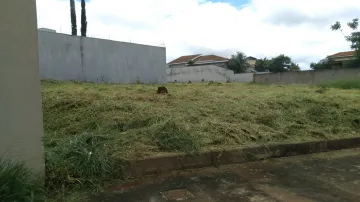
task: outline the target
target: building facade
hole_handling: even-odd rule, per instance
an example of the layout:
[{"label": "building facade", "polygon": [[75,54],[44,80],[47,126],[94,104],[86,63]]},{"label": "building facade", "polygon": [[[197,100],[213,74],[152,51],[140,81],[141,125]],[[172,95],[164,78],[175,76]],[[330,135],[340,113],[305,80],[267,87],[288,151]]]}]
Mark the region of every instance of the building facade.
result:
[{"label": "building facade", "polygon": [[332,66],[333,69],[342,68],[344,68],[344,63],[352,60],[356,59],[355,54],[357,52],[353,51],[348,51],[346,52],[341,52],[328,56],[328,58],[331,62]]}]

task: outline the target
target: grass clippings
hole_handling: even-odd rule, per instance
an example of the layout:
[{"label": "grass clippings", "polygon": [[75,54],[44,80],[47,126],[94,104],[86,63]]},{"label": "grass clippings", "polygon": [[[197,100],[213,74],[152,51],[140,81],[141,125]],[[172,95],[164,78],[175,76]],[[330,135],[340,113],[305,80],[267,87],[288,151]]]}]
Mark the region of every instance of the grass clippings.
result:
[{"label": "grass clippings", "polygon": [[70,82],[42,81],[42,92],[45,138],[47,186],[55,190],[93,186],[101,186],[102,182],[112,178],[121,177],[121,164],[128,161],[172,153],[195,154],[201,151],[247,147],[266,144],[308,141],[360,136],[360,89],[345,90],[331,87],[321,87],[320,91],[313,87],[292,85],[288,86],[273,86],[250,84],[230,83],[166,84],[170,95],[161,95],[156,93],[157,85],[125,85]]}]

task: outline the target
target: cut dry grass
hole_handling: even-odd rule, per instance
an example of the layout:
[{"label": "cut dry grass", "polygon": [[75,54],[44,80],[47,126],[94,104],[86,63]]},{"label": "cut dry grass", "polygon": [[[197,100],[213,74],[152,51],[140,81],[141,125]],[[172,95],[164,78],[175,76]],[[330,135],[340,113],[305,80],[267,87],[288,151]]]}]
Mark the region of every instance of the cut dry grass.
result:
[{"label": "cut dry grass", "polygon": [[334,89],[329,89],[322,93],[317,93],[316,89],[303,86],[268,86],[244,84],[223,84],[215,86],[204,84],[167,84],[171,95],[159,95],[155,93],[157,86],[153,85],[114,85],[42,81],[44,121],[47,144],[56,149],[61,140],[72,140],[78,136],[86,133],[102,137],[99,142],[106,144],[106,149],[110,154],[120,158],[138,158],[163,152],[180,152],[191,153],[195,151],[226,146],[243,146],[273,142],[296,141],[355,136],[360,133],[359,125],[355,123],[360,117],[360,90],[347,91]]},{"label": "cut dry grass", "polygon": [[[42,81],[42,88],[44,124],[46,133],[45,142],[47,158],[48,178],[55,177],[49,181],[58,184],[55,178],[70,185],[73,182],[94,182],[112,176],[115,171],[114,161],[139,159],[144,157],[177,152],[192,154],[206,150],[242,147],[283,142],[295,142],[312,140],[342,138],[360,135],[360,90],[343,90],[329,88],[320,92],[315,88],[303,86],[272,86],[231,83],[214,85],[202,84],[167,84],[170,95],[162,95],[156,94],[157,85],[113,85],[64,82]],[[90,151],[94,154],[89,160],[88,155]]]}]

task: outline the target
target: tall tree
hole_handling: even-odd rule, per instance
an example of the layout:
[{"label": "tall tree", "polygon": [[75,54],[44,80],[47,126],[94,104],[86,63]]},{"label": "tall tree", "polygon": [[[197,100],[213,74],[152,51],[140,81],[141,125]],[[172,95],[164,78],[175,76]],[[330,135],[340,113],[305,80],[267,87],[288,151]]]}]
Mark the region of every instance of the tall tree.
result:
[{"label": "tall tree", "polygon": [[301,70],[299,65],[293,62],[292,62],[288,68],[287,67],[288,71],[300,71]]},{"label": "tall tree", "polygon": [[266,58],[263,59],[258,59],[255,64],[255,70],[258,72],[264,72],[269,70],[270,62],[271,61]]},{"label": "tall tree", "polygon": [[246,71],[249,67],[249,65],[246,60],[246,56],[245,54],[241,52],[237,52],[234,56],[233,54],[227,64],[228,68],[229,69],[234,71],[234,73],[242,73],[246,72]]},{"label": "tall tree", "polygon": [[344,35],[346,40],[350,42],[351,44],[351,49],[355,49],[357,54],[356,53],[357,58],[359,58],[360,60],[360,31],[358,31],[359,24],[359,20],[357,17],[350,22],[347,23],[348,27],[353,30],[351,34],[349,35],[345,35],[343,32],[341,23],[338,21],[333,25],[331,27],[332,30],[335,31],[340,30]]},{"label": "tall tree", "polygon": [[86,4],[85,0],[81,0],[81,36],[86,37],[87,33],[87,25],[86,10]]},{"label": "tall tree", "polygon": [[70,7],[71,19],[72,35],[77,35],[77,26],[76,17],[75,2],[74,0],[70,0]]},{"label": "tall tree", "polygon": [[332,67],[331,60],[327,58],[323,59],[316,63],[312,63],[310,64],[310,68],[314,70],[328,69],[332,69]]},{"label": "tall tree", "polygon": [[299,71],[300,69],[300,67],[291,60],[291,58],[283,54],[271,59],[269,63],[269,71],[274,73],[292,71]]}]

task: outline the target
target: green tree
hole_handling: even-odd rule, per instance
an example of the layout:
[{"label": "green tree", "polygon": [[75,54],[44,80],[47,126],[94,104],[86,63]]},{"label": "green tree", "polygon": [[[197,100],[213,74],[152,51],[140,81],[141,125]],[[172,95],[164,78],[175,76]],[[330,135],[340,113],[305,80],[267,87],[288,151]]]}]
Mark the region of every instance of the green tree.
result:
[{"label": "green tree", "polygon": [[242,52],[238,52],[234,55],[231,55],[231,57],[227,64],[228,69],[235,71],[233,72],[236,73],[242,73],[246,72],[246,71],[249,67],[249,65],[246,60],[246,55]]},{"label": "green tree", "polygon": [[188,61],[187,64],[187,65],[192,66],[195,64],[194,59],[193,61],[192,59]]},{"label": "green tree", "polygon": [[87,24],[86,9],[86,4],[85,0],[81,0],[81,36],[86,37],[87,33]]},{"label": "green tree", "polygon": [[270,62],[272,62],[265,57],[264,59],[258,59],[255,64],[255,70],[258,72],[264,72],[269,70]]},{"label": "green tree", "polygon": [[331,60],[327,58],[323,59],[316,63],[312,63],[310,64],[310,68],[314,70],[328,69],[332,69],[332,67]]},{"label": "green tree", "polygon": [[301,70],[298,64],[292,62],[290,66],[287,68],[289,72],[290,71],[300,71]]},{"label": "green tree", "polygon": [[331,28],[333,31],[337,31],[340,30],[343,34],[345,37],[345,39],[351,43],[351,49],[357,50],[356,51],[356,55],[360,60],[360,31],[358,31],[359,23],[359,21],[357,17],[350,22],[347,23],[348,27],[352,29],[352,31],[350,35],[345,35],[343,32],[341,23],[338,20],[333,26],[332,24]]},{"label": "green tree", "polygon": [[77,35],[77,26],[76,17],[75,2],[74,0],[70,0],[70,7],[71,19],[72,35]]},{"label": "green tree", "polygon": [[291,60],[291,58],[283,54],[271,59],[269,63],[269,71],[274,73],[292,71],[299,71],[300,69],[300,67]]},{"label": "green tree", "polygon": [[360,68],[360,57],[357,57],[357,58],[353,60],[345,61],[343,63],[343,67],[346,68]]}]

